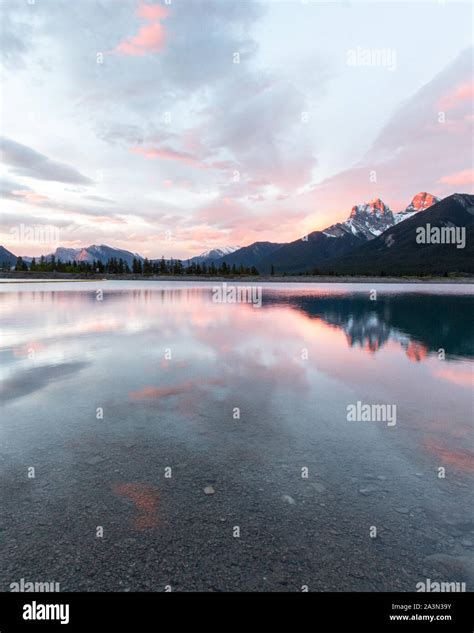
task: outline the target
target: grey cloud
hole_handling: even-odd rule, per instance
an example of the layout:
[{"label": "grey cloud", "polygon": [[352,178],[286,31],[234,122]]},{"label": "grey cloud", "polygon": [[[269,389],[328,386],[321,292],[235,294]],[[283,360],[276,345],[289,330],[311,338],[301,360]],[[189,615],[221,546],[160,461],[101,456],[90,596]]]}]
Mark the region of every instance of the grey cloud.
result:
[{"label": "grey cloud", "polygon": [[16,142],[6,137],[0,137],[0,149],[2,153],[3,161],[12,167],[15,174],[41,180],[78,184],[93,184],[92,180],[82,174],[76,169],[65,164],[51,160],[46,156],[25,145]]},{"label": "grey cloud", "polygon": [[[209,130],[203,136],[198,158],[214,156],[237,164],[252,177],[278,181],[284,189],[290,190],[307,182],[315,162],[307,131],[301,128],[300,117],[305,107],[305,96],[295,89],[292,77],[276,80],[257,71],[254,63],[258,47],[253,37],[253,28],[267,10],[262,3],[246,2],[225,3],[219,0],[194,0],[188,3],[171,3],[168,16],[163,22],[167,42],[161,52],[138,57],[123,55],[115,51],[119,43],[136,34],[144,22],[136,15],[137,3],[131,2],[112,3],[102,2],[72,3],[65,9],[52,2],[44,2],[42,10],[44,21],[42,27],[67,53],[59,60],[81,88],[76,103],[86,108],[97,135],[102,141],[124,147],[169,145],[177,152],[185,152],[183,128],[190,122],[181,118],[182,109],[192,112],[197,129]],[[181,163],[170,165],[161,160],[160,169],[163,174],[192,173],[192,168]],[[166,111],[173,113],[173,123],[167,127],[161,122]],[[103,65],[95,63],[95,51],[103,51],[105,55]],[[233,64],[233,55],[240,53],[240,64]],[[210,180],[210,176],[200,172],[200,182]],[[311,70],[320,76],[320,68],[314,63]],[[89,29],[93,14],[95,29]]]},{"label": "grey cloud", "polygon": [[[432,128],[439,128],[438,118],[438,111],[442,108],[440,100],[456,88],[457,82],[470,81],[472,74],[472,64],[474,48],[462,52],[448,65],[412,97],[400,106],[386,125],[381,131],[367,155],[366,160],[380,159],[384,155],[392,157],[403,148],[407,149],[411,145],[416,147],[421,141],[430,146],[437,140]],[[464,140],[466,153],[472,150],[472,140],[466,136]],[[466,99],[467,113],[472,113],[472,103]],[[448,120],[452,120],[457,114],[447,113]],[[443,160],[447,159],[443,153]]]},{"label": "grey cloud", "polygon": [[93,195],[84,196],[84,199],[91,200],[91,201],[103,203],[108,204],[112,204],[116,203],[113,200],[99,196]]},{"label": "grey cloud", "polygon": [[472,164],[472,123],[464,117],[473,113],[470,99],[464,99],[456,110],[446,112],[446,123],[438,123],[438,115],[444,98],[453,93],[459,85],[470,80],[472,71],[471,64],[472,49],[463,52],[424,86],[400,105],[380,132],[365,156],[354,166],[338,173],[315,186],[313,190],[316,195],[320,207],[341,195],[340,192],[350,191],[353,201],[366,200],[379,194],[379,184],[370,182],[369,173],[374,170],[378,180],[383,181],[383,195],[385,201],[398,200],[406,206],[416,192],[425,191],[443,197],[454,192],[452,186],[440,184],[440,180],[443,176],[469,168]]},{"label": "grey cloud", "polygon": [[305,107],[305,95],[300,91],[296,90],[290,81],[277,78],[268,74],[243,77],[241,82],[230,82],[217,93],[212,120],[213,124],[209,126],[206,141],[211,148],[226,150],[240,166],[241,171],[252,179],[276,184],[287,190],[291,190],[306,183],[310,178],[312,169],[317,163],[307,129],[300,119]]},{"label": "grey cloud", "polygon": [[[31,42],[31,28],[27,22],[13,20],[5,5],[3,5],[0,11],[0,15],[2,20],[1,35],[0,57],[6,68],[23,68],[25,65],[25,56],[29,47],[25,42]],[[10,6],[14,6],[12,2]]]},{"label": "grey cloud", "polygon": [[29,187],[3,177],[0,177],[0,197],[11,199],[15,199],[15,195],[11,192],[20,190],[25,191],[32,191]]}]

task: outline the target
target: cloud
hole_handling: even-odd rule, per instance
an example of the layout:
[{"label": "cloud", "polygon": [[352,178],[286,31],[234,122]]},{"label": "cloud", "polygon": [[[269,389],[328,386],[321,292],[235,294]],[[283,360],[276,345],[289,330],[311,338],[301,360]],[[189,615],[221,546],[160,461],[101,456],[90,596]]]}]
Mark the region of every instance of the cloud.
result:
[{"label": "cloud", "polygon": [[148,53],[159,52],[163,49],[165,41],[165,34],[163,26],[159,22],[141,27],[137,35],[129,38],[118,45],[116,51],[125,55],[138,56],[142,56]]},{"label": "cloud", "polygon": [[18,190],[14,190],[10,193],[17,197],[24,198],[26,202],[37,203],[45,202],[49,199],[47,196],[30,191],[25,191],[23,188]]},{"label": "cloud", "polygon": [[317,159],[314,153],[314,146],[306,127],[301,118],[302,113],[305,109],[305,95],[292,83],[291,78],[278,78],[271,73],[253,72],[231,79],[216,92],[215,101],[204,141],[211,150],[224,152],[232,158],[244,174],[251,174],[253,180],[259,179],[273,184],[286,192],[292,192],[310,181],[313,168],[317,165]]},{"label": "cloud", "polygon": [[63,163],[57,162],[27,146],[23,145],[5,137],[0,137],[0,149],[2,153],[3,161],[12,167],[15,174],[40,180],[53,181],[65,183],[84,184],[92,184],[92,180],[85,176],[75,169]]},{"label": "cloud", "polygon": [[103,196],[91,195],[88,195],[84,196],[84,199],[107,204],[115,204],[115,201],[111,199],[102,197]]},{"label": "cloud", "polygon": [[442,177],[439,181],[440,183],[444,183],[449,185],[458,186],[471,186],[474,181],[474,169],[467,169]]},{"label": "cloud", "polygon": [[467,101],[470,105],[474,97],[474,83],[471,79],[456,86],[454,90],[447,94],[442,96],[439,102],[440,109],[446,111],[451,110],[464,103]]},{"label": "cloud", "polygon": [[138,16],[152,22],[139,28],[138,35],[132,36],[121,42],[116,48],[116,52],[126,55],[137,56],[143,56],[149,53],[159,53],[164,47],[166,37],[164,27],[159,21],[168,17],[169,13],[165,7],[158,5],[148,5],[144,3],[140,3],[137,12]]},{"label": "cloud", "polygon": [[[344,27],[326,41],[327,26],[335,18],[340,23],[339,9],[311,13],[311,7],[290,8],[283,3],[200,1],[166,3],[162,0],[91,0],[63,5],[52,0],[9,4],[10,23],[4,53],[26,64],[21,72],[5,70],[9,88],[6,98],[4,133],[44,152],[45,156],[18,144],[9,174],[14,181],[17,174],[70,183],[69,187],[82,188],[76,197],[63,187],[35,184],[7,187],[2,194],[12,199],[8,213],[29,207],[32,213],[72,218],[91,241],[130,240],[149,248],[151,254],[184,255],[190,243],[199,250],[199,240],[245,243],[254,239],[288,240],[343,218],[354,203],[379,195],[397,211],[420,189],[439,195],[451,193],[454,180],[464,180],[469,161],[469,75],[466,55],[416,93],[421,81],[464,45],[466,28],[452,29],[435,55],[423,56],[426,29],[417,40],[412,67],[405,65],[409,49],[404,17],[370,29],[362,8],[353,13],[358,35],[393,34],[400,62],[394,85],[378,84],[380,95],[364,78],[367,73],[347,73],[337,65],[351,36]],[[67,137],[73,144],[74,160],[65,153],[55,154],[58,139]],[[323,174],[336,173],[307,193],[319,163]],[[90,197],[84,187],[98,171],[104,172]],[[38,138],[34,123],[42,119],[41,144],[28,139]],[[180,238],[160,244],[167,228]],[[71,161],[77,169],[52,161],[48,157]],[[25,85],[35,108],[23,100]],[[437,123],[442,104],[447,123]],[[377,171],[377,183],[369,182],[370,170]],[[98,64],[96,53],[109,51]],[[301,121],[304,112],[310,113],[309,122]],[[105,197],[118,201],[106,206]],[[233,63],[237,51],[241,63]],[[391,100],[378,99],[391,93]]]},{"label": "cloud", "polygon": [[143,2],[141,2],[137,10],[137,14],[138,16],[150,21],[163,19],[168,16],[168,10],[161,5],[155,4],[150,5]]},{"label": "cloud", "polygon": [[31,43],[32,37],[32,29],[25,21],[13,21],[5,6],[2,6],[1,15],[2,22],[1,35],[0,57],[6,68],[25,68],[25,56],[28,51],[29,46],[26,42]]},{"label": "cloud", "polygon": [[[471,111],[469,92],[472,58],[472,48],[459,54],[457,58],[411,97],[401,104],[377,136],[369,150],[356,165],[334,175],[315,186],[312,193],[306,197],[306,207],[312,206],[332,213],[320,214],[318,220],[320,224],[312,229],[327,226],[328,217],[335,221],[334,213],[348,213],[352,205],[379,196],[395,211],[404,209],[417,191],[427,191],[442,198],[454,192],[452,187],[462,185],[472,190],[472,180],[467,180],[471,172],[465,168],[472,163],[472,119],[468,116]],[[450,112],[440,112],[440,103],[453,105]]]},{"label": "cloud", "polygon": [[37,193],[30,188],[24,185],[4,178],[0,178],[0,197],[14,201],[21,202],[29,202],[33,204],[40,204],[50,199],[47,196]]},{"label": "cloud", "polygon": [[195,157],[188,153],[174,150],[168,147],[144,148],[146,147],[132,147],[131,151],[144,156],[149,159],[159,159],[175,161],[179,161],[189,165],[200,166],[200,161]]},{"label": "cloud", "polygon": [[17,191],[22,190],[27,191],[31,191],[31,189],[24,185],[0,176],[0,196],[6,198],[10,198],[14,196],[13,191]]}]

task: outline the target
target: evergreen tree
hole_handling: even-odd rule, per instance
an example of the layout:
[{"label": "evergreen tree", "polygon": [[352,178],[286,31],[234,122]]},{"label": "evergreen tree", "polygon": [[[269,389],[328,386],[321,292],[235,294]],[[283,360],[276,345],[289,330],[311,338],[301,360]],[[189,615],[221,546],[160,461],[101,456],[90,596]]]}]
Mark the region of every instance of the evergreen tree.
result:
[{"label": "evergreen tree", "polygon": [[23,260],[21,256],[20,255],[17,259],[15,267],[15,271],[26,271],[28,270],[28,266],[27,265]]},{"label": "evergreen tree", "polygon": [[160,261],[159,270],[160,275],[161,274],[166,274],[170,271],[168,271],[168,267],[164,257],[163,255]]}]

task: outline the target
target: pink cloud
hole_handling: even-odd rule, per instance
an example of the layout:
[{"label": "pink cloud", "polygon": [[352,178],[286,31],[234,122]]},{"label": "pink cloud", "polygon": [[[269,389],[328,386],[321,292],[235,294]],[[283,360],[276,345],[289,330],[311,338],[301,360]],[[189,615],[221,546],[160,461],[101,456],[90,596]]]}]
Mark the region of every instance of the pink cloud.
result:
[{"label": "pink cloud", "polygon": [[193,183],[190,181],[185,180],[181,181],[178,181],[170,179],[167,179],[162,181],[162,185],[167,188],[177,188],[186,190],[191,191]]},{"label": "pink cloud", "polygon": [[116,50],[122,54],[134,56],[143,56],[150,52],[158,52],[162,50],[165,40],[165,34],[163,26],[158,22],[141,27],[137,35],[129,38],[118,45]]},{"label": "pink cloud", "polygon": [[203,166],[196,157],[188,153],[175,150],[168,147],[146,148],[138,146],[130,148],[132,152],[143,155],[148,159],[159,159],[183,162],[185,164],[197,166]]},{"label": "pink cloud", "polygon": [[471,185],[474,181],[474,169],[466,169],[458,172],[447,175],[442,177],[439,181],[441,183],[455,186],[458,185]]},{"label": "pink cloud", "polygon": [[457,86],[454,90],[440,99],[439,104],[441,109],[445,111],[450,110],[465,102],[467,100],[471,101],[474,97],[474,83],[471,81],[465,81]]},{"label": "pink cloud", "polygon": [[41,203],[48,200],[48,197],[44,195],[36,193],[32,191],[26,190],[13,190],[11,192],[14,196],[24,198],[27,202],[36,203]]},{"label": "pink cloud", "polygon": [[[404,209],[417,191],[427,191],[442,198],[451,194],[461,185],[468,194],[472,189],[472,174],[465,168],[472,163],[472,122],[469,98],[472,94],[471,67],[471,53],[466,51],[397,109],[380,132],[367,152],[357,164],[316,184],[309,194],[302,193],[298,200],[302,207],[308,210],[308,230],[321,229],[335,221],[340,221],[346,217],[353,204],[379,196],[396,212]],[[439,120],[439,111],[451,108],[450,114],[444,120]],[[443,156],[443,161],[433,160],[432,156]],[[371,178],[376,173],[376,182]]]},{"label": "pink cloud", "polygon": [[169,16],[168,9],[159,5],[149,5],[141,2],[136,12],[138,16],[151,22],[140,28],[137,35],[129,37],[123,41],[119,43],[115,50],[121,54],[133,56],[143,56],[149,53],[155,53],[159,52],[163,49],[165,42],[165,31],[163,25],[159,22]]},{"label": "pink cloud", "polygon": [[149,5],[145,3],[141,2],[137,10],[137,14],[138,16],[150,21],[160,20],[166,18],[168,15],[168,10],[164,7],[160,5]]}]

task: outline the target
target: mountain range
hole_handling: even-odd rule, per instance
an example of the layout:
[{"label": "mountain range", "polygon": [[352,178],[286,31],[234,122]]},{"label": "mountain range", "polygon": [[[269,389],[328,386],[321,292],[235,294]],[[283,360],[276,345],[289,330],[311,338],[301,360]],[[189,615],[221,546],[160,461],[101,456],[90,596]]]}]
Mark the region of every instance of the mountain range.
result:
[{"label": "mountain range", "polygon": [[[292,242],[283,244],[257,242],[221,259],[230,264],[254,265],[261,273],[294,274],[313,272],[328,274],[366,274],[370,275],[391,274],[413,274],[430,273],[443,274],[451,272],[474,273],[473,243],[474,219],[474,196],[466,194],[454,194],[442,200],[426,192],[422,192],[415,195],[405,210],[395,213],[378,198],[368,203],[354,206],[346,220],[321,231],[315,231]],[[424,229],[428,224],[432,228],[450,227],[464,229],[466,243],[461,249],[455,244],[417,243],[417,229]],[[255,257],[255,250],[261,255]]]},{"label": "mountain range", "polygon": [[[454,194],[442,200],[425,191],[416,194],[406,208],[395,214],[380,198],[353,206],[348,218],[321,231],[315,231],[289,243],[280,243],[260,241],[243,247],[229,246],[207,250],[200,255],[184,261],[185,265],[213,262],[218,268],[223,262],[230,266],[256,267],[260,273],[293,274],[317,272],[327,274],[408,274],[461,272],[474,273],[473,245],[474,215],[474,196],[466,194]],[[44,256],[49,260],[54,254],[55,260],[85,262],[100,261],[105,264],[110,258],[123,259],[131,268],[133,259],[145,260],[141,255],[105,245],[93,245],[85,248],[57,248],[55,252]],[[465,231],[465,245],[461,249],[457,244],[434,243],[420,243],[417,239],[417,232],[427,226],[438,228],[456,227]],[[18,257],[0,245],[0,264],[5,267],[14,266]],[[28,264],[32,258],[23,257]]]},{"label": "mountain range", "polygon": [[[454,194],[426,208],[422,208],[402,223],[392,226],[379,236],[340,257],[326,260],[320,264],[320,273],[353,274],[442,274],[454,272],[474,273],[474,196],[466,194]],[[452,243],[439,243],[435,236],[444,230],[461,239]],[[432,234],[431,239],[425,239],[427,230]]]},{"label": "mountain range", "polygon": [[194,263],[199,264],[213,260],[214,261],[230,255],[235,252],[242,248],[239,246],[223,246],[225,247],[211,249],[205,251],[199,255],[189,259],[184,262],[189,265]]}]

